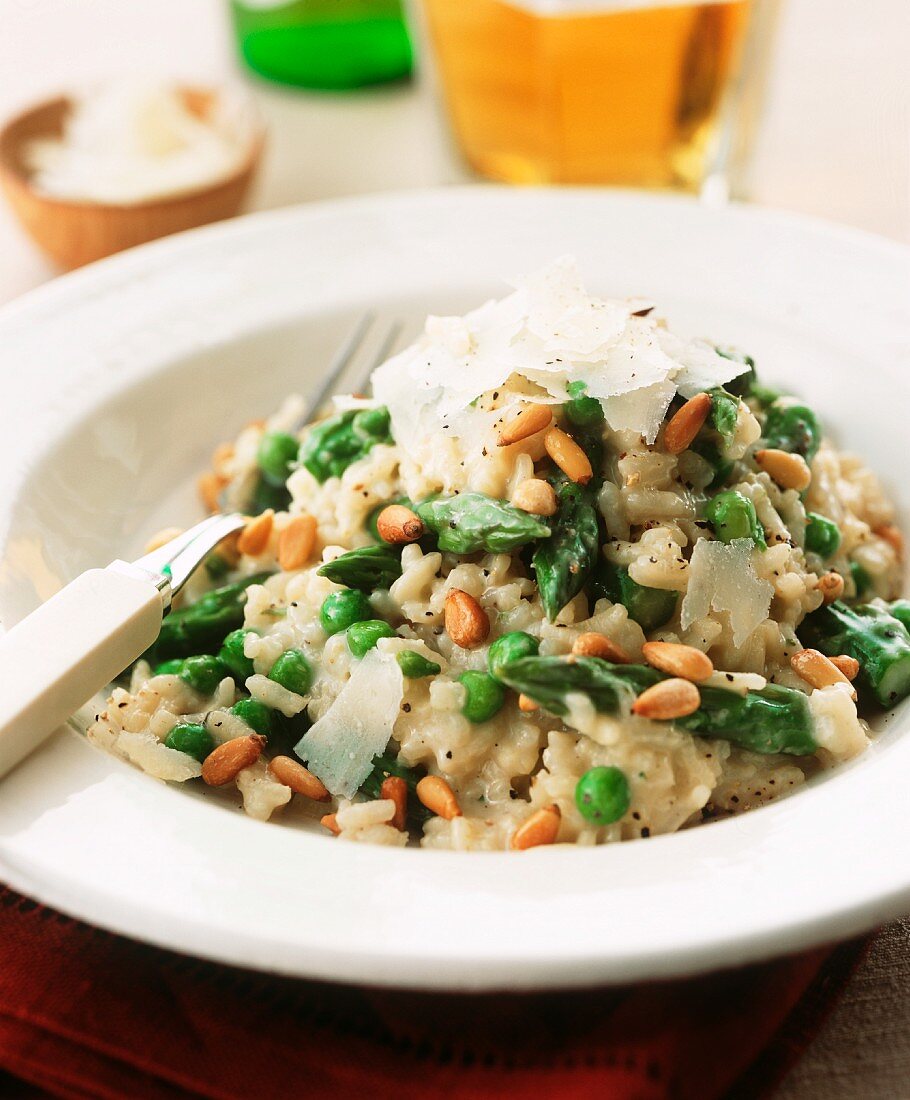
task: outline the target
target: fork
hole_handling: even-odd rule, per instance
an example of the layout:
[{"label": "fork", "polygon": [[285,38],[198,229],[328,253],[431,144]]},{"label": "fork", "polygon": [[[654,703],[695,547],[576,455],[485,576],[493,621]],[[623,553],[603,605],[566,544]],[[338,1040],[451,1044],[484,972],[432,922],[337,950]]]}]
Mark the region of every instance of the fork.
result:
[{"label": "fork", "polygon": [[[0,777],[36,748],[88,699],[108,685],[154,643],[173,600],[205,557],[226,537],[244,527],[247,519],[237,512],[211,516],[132,563],[119,560],[83,573],[0,638],[0,665],[4,670],[4,689],[0,696]],[[359,319],[331,361],[322,384],[309,401],[297,428],[314,418],[362,349],[376,318],[370,313]],[[389,354],[402,332],[401,322],[388,322],[364,370],[356,376],[355,389],[366,389],[371,373]]]}]

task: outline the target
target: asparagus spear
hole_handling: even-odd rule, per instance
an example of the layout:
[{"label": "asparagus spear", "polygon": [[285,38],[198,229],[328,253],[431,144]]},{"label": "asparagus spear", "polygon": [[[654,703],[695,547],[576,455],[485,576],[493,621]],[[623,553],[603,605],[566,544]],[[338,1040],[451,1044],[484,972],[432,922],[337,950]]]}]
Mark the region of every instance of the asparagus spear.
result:
[{"label": "asparagus spear", "polygon": [[388,411],[384,406],[370,409],[349,410],[319,423],[308,432],[300,448],[298,461],[322,484],[331,476],[339,477],[352,463],[364,457],[378,443],[393,443],[389,428],[390,419]]},{"label": "asparagus spear", "polygon": [[617,566],[601,558],[590,581],[593,599],[607,598],[613,603],[620,603],[627,608],[630,618],[637,622],[647,634],[664,625],[674,614],[678,602],[679,592],[652,588],[640,585],[631,578],[627,568]]},{"label": "asparagus spear", "polygon": [[[800,692],[777,685],[769,685],[759,691],[751,691],[745,696],[718,688],[700,687],[701,705],[693,714],[674,720],[675,724],[701,736],[725,739],[757,753],[811,754],[817,748],[807,696]],[[568,713],[567,696],[576,693],[588,696],[598,713],[619,714],[642,691],[667,677],[651,667],[640,665],[615,665],[596,658],[526,657],[507,664],[500,674],[502,681],[515,690],[528,696],[544,708],[562,717]]]},{"label": "asparagus spear", "polygon": [[[808,615],[797,632],[804,646],[815,648],[828,656],[845,655],[853,657],[860,665],[858,685],[862,694],[873,698],[883,707],[890,708],[910,694],[910,632],[902,620],[875,605],[849,606],[842,601],[835,601]],[[898,607],[898,614],[903,615],[903,609]]]},{"label": "asparagus spear", "polygon": [[318,575],[326,577],[334,582],[369,594],[378,589],[388,589],[401,575],[402,571],[399,551],[384,543],[348,551],[332,561],[325,564],[317,570]]},{"label": "asparagus spear", "polygon": [[261,583],[268,577],[269,573],[261,573],[245,578],[238,582],[210,591],[192,605],[170,613],[164,620],[158,638],[145,656],[154,663],[176,658],[217,651],[226,635],[243,625],[246,590],[250,585]]},{"label": "asparagus spear", "polygon": [[537,517],[512,506],[506,502],[475,491],[450,497],[438,497],[427,500],[417,506],[416,511],[425,526],[437,536],[439,549],[458,554],[467,554],[481,550],[494,553],[508,553],[534,540],[549,537],[550,529]]},{"label": "asparagus spear", "polygon": [[569,487],[556,486],[560,506],[552,521],[552,535],[535,549],[532,561],[543,606],[548,619],[553,621],[565,605],[583,589],[597,561],[600,541],[598,516],[589,492],[573,485]]}]

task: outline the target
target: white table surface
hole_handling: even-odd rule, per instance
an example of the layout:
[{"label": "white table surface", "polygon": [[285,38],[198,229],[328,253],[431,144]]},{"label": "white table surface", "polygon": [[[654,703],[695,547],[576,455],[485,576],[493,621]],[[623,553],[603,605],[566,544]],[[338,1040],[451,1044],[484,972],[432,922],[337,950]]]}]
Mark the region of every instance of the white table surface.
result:
[{"label": "white table surface", "polygon": [[[748,190],[753,200],[843,222],[910,243],[910,0],[784,0],[766,113],[756,147]],[[223,0],[0,0],[0,117],[56,91],[111,75],[146,73],[206,82],[239,75]],[[363,94],[318,95],[251,84],[270,132],[270,146],[251,206],[267,208],[340,195],[461,182],[471,178],[451,148],[430,88],[418,84]],[[778,1093],[782,1100],[910,1097],[910,956],[907,925],[899,923],[886,929],[853,979],[841,1004]],[[54,274],[0,203],[0,304],[45,281]]]}]

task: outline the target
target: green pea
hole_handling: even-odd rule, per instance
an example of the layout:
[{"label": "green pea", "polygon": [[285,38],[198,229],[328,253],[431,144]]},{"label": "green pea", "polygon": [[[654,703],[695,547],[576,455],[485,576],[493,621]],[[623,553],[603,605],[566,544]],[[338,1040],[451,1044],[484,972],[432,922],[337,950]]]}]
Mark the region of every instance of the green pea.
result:
[{"label": "green pea", "polygon": [[270,708],[258,701],[251,698],[240,699],[229,711],[243,721],[255,732],[267,737],[271,734],[273,727],[273,713]]},{"label": "green pea", "polygon": [[295,437],[285,432],[274,431],[265,433],[261,438],[257,452],[257,463],[264,479],[270,484],[276,486],[283,486],[292,471],[292,466],[297,460],[299,452],[299,442]]},{"label": "green pea", "polygon": [[460,675],[459,680],[465,687],[465,701],[462,708],[462,714],[474,723],[481,723],[489,720],[496,715],[505,702],[505,688],[488,673],[468,670]]},{"label": "green pea", "polygon": [[179,675],[183,668],[183,659],[175,658],[159,664],[153,669],[153,675]]},{"label": "green pea", "polygon": [[836,523],[826,517],[810,511],[807,515],[808,521],[805,538],[805,549],[820,555],[824,558],[829,558],[837,551],[841,543],[841,533]]},{"label": "green pea", "polygon": [[619,768],[612,766],[598,766],[587,771],[578,781],[575,792],[575,800],[578,810],[586,820],[597,826],[609,825],[621,819],[629,808],[631,797],[628,782],[625,775]]},{"label": "green pea", "polygon": [[849,567],[856,591],[856,597],[862,597],[872,586],[872,579],[867,570],[859,563],[855,561],[851,561]]},{"label": "green pea", "polygon": [[384,405],[376,408],[359,410],[352,419],[352,426],[355,433],[372,437],[378,440],[384,440],[388,438],[390,426],[390,416],[389,411]]},{"label": "green pea", "polygon": [[246,638],[256,632],[242,628],[233,631],[226,636],[218,653],[218,658],[234,678],[237,683],[243,684],[247,678],[254,674],[253,660],[245,655],[244,648]]},{"label": "green pea", "polygon": [[530,656],[537,656],[539,649],[539,641],[528,633],[520,631],[514,631],[504,634],[493,642],[488,653],[488,666],[491,675],[498,680],[505,665],[512,661]]},{"label": "green pea", "polygon": [[381,638],[395,637],[395,631],[383,620],[371,619],[353,623],[347,630],[347,640],[350,651],[356,658],[361,658],[374,647]]},{"label": "green pea", "polygon": [[763,429],[763,435],[769,447],[800,454],[810,463],[817,452],[822,436],[821,427],[817,417],[811,409],[804,405],[782,403],[778,401],[771,406],[768,412]]},{"label": "green pea", "polygon": [[430,661],[420,654],[412,650],[403,650],[398,653],[396,658],[403,675],[410,679],[417,679],[440,674],[441,666],[437,663]]},{"label": "green pea", "polygon": [[744,538],[751,538],[762,550],[767,548],[763,527],[759,523],[753,502],[743,494],[735,490],[728,490],[718,494],[707,503],[706,516],[718,538],[725,543]]},{"label": "green pea", "polygon": [[350,625],[372,618],[373,610],[365,593],[354,589],[344,589],[329,594],[324,600],[320,610],[320,622],[327,635],[331,636],[346,630]]},{"label": "green pea", "polygon": [[204,695],[211,695],[219,684],[230,672],[217,657],[205,655],[187,657],[183,663],[183,667],[179,675],[181,679],[195,690]]},{"label": "green pea", "polygon": [[300,649],[291,649],[280,655],[273,664],[268,678],[292,692],[302,695],[307,694],[312,686],[313,678],[313,670],[305,654]]},{"label": "green pea", "polygon": [[215,746],[214,740],[211,735],[203,725],[194,723],[181,723],[174,726],[167,736],[164,743],[168,747],[187,754],[202,762],[213,750]]},{"label": "green pea", "polygon": [[564,404],[563,408],[567,419],[574,428],[602,428],[604,423],[604,414],[601,402],[596,399],[585,395],[577,395]]}]

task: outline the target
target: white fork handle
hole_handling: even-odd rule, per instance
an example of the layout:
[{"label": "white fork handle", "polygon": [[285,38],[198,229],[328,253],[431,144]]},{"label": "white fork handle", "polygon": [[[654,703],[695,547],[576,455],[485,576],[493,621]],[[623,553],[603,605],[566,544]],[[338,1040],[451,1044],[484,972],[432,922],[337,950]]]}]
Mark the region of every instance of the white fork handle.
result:
[{"label": "white fork handle", "polygon": [[154,641],[160,629],[163,612],[162,596],[152,579],[120,562],[103,569],[94,569],[82,574],[0,639],[0,776],[5,774],[34,749],[97,691],[105,687]]}]

